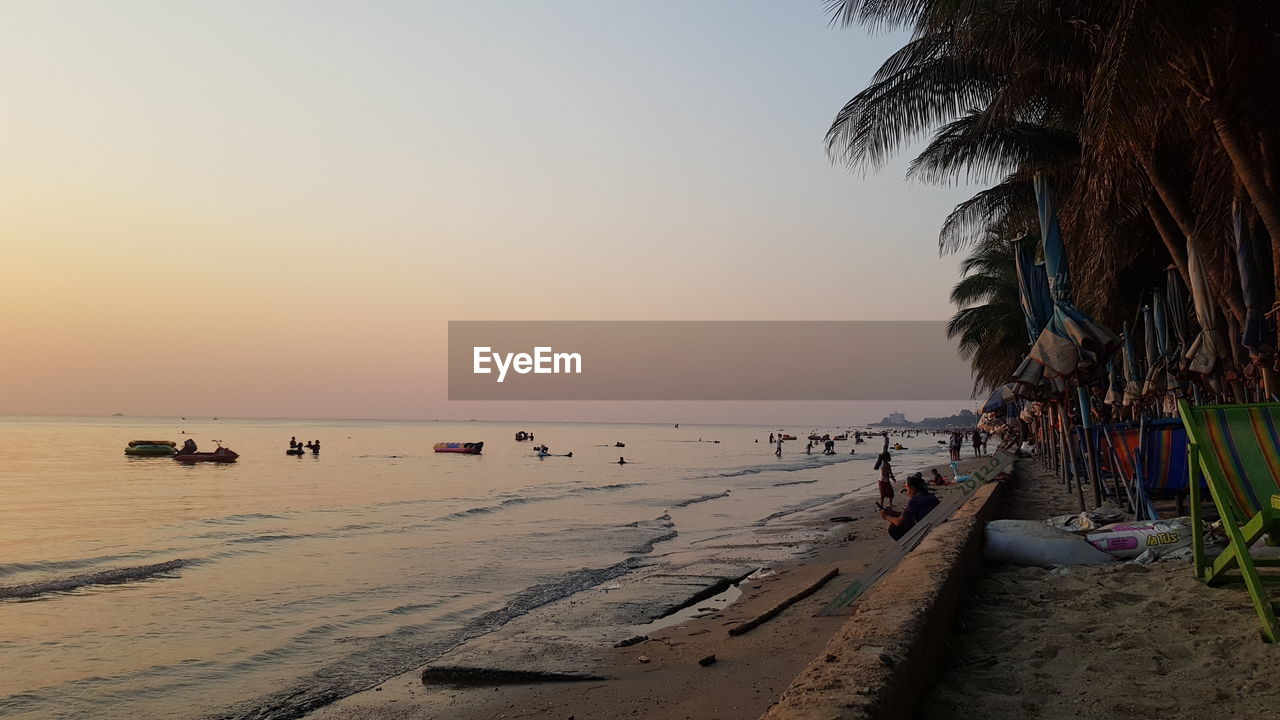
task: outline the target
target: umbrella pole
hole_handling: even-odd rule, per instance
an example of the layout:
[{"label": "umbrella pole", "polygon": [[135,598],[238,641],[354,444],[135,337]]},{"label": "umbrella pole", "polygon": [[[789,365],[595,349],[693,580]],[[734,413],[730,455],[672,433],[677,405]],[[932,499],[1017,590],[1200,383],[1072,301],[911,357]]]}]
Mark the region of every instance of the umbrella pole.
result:
[{"label": "umbrella pole", "polygon": [[1054,470],[1061,475],[1060,482],[1067,483],[1070,482],[1065,473],[1066,468],[1063,458],[1064,448],[1062,442],[1062,428],[1061,415],[1056,402],[1052,408],[1054,421],[1052,427],[1054,454]]},{"label": "umbrella pole", "polygon": [[1081,433],[1085,450],[1086,471],[1092,488],[1095,507],[1102,507],[1100,472],[1098,464],[1097,449],[1094,443],[1091,430],[1093,425],[1091,415],[1091,410],[1087,388],[1076,381],[1077,397],[1081,418]]},{"label": "umbrella pole", "polygon": [[[1062,412],[1064,453],[1064,473],[1068,478],[1074,477],[1074,491],[1077,497],[1080,512],[1086,511],[1082,485],[1077,471],[1076,454],[1077,449],[1071,435],[1071,415],[1070,400],[1068,392],[1063,390],[1063,407]],[[1068,492],[1072,492],[1072,483],[1068,479]]]},{"label": "umbrella pole", "polygon": [[1070,422],[1069,408],[1064,407],[1059,409],[1059,417],[1061,452],[1063,480],[1068,492],[1072,492],[1073,479],[1075,471],[1074,462],[1074,454],[1071,449]]}]

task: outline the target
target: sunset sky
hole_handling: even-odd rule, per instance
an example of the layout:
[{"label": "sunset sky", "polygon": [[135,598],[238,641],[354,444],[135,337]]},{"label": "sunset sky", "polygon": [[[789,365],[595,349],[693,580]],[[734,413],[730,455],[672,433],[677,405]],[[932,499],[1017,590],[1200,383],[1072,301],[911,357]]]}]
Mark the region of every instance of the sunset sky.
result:
[{"label": "sunset sky", "polygon": [[[906,184],[901,164],[864,179],[828,162],[821,139],[831,117],[903,38],[830,28],[820,2],[595,2],[40,2],[8,3],[0,34],[0,86],[6,106],[0,134],[3,262],[0,266],[2,413],[428,418],[441,417],[586,417],[557,406],[506,408],[446,403],[445,346],[447,320],[688,319],[945,319],[952,311],[946,296],[957,278],[957,258],[938,258],[935,235],[946,212],[972,190]],[[596,409],[591,414],[646,420],[646,409]]]}]

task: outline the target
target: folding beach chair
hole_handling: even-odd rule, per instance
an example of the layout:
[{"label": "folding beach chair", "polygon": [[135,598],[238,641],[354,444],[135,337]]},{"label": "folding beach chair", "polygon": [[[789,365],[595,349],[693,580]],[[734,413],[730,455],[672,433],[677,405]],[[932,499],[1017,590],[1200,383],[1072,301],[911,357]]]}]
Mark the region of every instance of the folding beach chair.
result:
[{"label": "folding beach chair", "polygon": [[[1280,626],[1276,614],[1278,603],[1273,603],[1264,591],[1258,568],[1280,567],[1280,559],[1252,558],[1249,547],[1262,536],[1270,546],[1280,542],[1280,403],[1192,406],[1184,400],[1179,400],[1179,411],[1188,434],[1188,457],[1193,537],[1194,568],[1198,578],[1211,585],[1238,579],[1244,581],[1263,626],[1263,634],[1270,643],[1280,641]],[[1210,563],[1205,553],[1200,521],[1200,481],[1203,476],[1217,508],[1230,545]],[[1267,580],[1280,580],[1274,573]]]},{"label": "folding beach chair", "polygon": [[[1140,445],[1137,457],[1139,482],[1136,487],[1140,506],[1152,512],[1146,519],[1158,519],[1149,499],[1177,499],[1178,512],[1181,516],[1184,500],[1189,493],[1189,473],[1187,467],[1187,433],[1181,418],[1167,419],[1143,420],[1140,429]],[[1208,489],[1201,481],[1200,491]]]},{"label": "folding beach chair", "polygon": [[1107,469],[1113,479],[1119,479],[1122,483],[1126,499],[1139,517],[1144,510],[1154,514],[1153,509],[1141,505],[1140,461],[1141,435],[1139,428],[1129,423],[1119,423],[1102,427],[1102,457],[1107,460]]}]

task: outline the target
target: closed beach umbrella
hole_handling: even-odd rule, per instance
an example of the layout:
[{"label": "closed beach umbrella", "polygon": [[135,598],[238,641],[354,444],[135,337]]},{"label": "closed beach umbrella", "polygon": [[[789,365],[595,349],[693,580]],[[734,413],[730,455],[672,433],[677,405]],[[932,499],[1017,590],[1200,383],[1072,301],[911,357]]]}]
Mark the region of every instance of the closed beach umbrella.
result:
[{"label": "closed beach umbrella", "polygon": [[1222,356],[1220,344],[1216,338],[1215,308],[1212,302],[1205,269],[1193,237],[1188,237],[1188,272],[1190,280],[1190,290],[1196,316],[1201,329],[1185,356],[1189,363],[1189,369],[1200,374],[1207,375],[1216,369]]},{"label": "closed beach umbrella", "polygon": [[1035,183],[1046,269],[1053,310],[1049,323],[1038,337],[1031,351],[1031,357],[1046,367],[1046,375],[1064,377],[1076,375],[1096,376],[1105,372],[1105,361],[1120,345],[1120,338],[1099,324],[1074,305],[1062,236],[1056,214],[1056,206],[1051,189],[1044,178],[1037,174]]},{"label": "closed beach umbrella", "polygon": [[1124,405],[1128,406],[1132,405],[1140,400],[1142,384],[1138,376],[1136,352],[1131,332],[1126,322],[1123,328],[1123,366],[1125,384],[1124,385]]},{"label": "closed beach umbrella", "polygon": [[1053,306],[1049,290],[1048,277],[1044,264],[1036,262],[1037,242],[1024,235],[1015,242],[1015,263],[1019,287],[1020,298],[1028,331],[1028,341],[1034,342],[1051,318]]},{"label": "closed beach umbrella", "polygon": [[1264,317],[1259,306],[1257,280],[1252,259],[1252,249],[1240,202],[1233,204],[1233,231],[1236,248],[1236,255],[1244,304],[1246,313],[1244,326],[1241,333],[1240,344],[1252,353],[1259,352],[1264,342]]},{"label": "closed beach umbrella", "polygon": [[996,388],[982,405],[981,412],[986,413],[994,412],[1009,404],[1013,403],[1017,398],[1017,385],[1013,383],[1007,383]]},{"label": "closed beach umbrella", "polygon": [[1169,365],[1171,370],[1182,370],[1187,348],[1187,339],[1188,333],[1186,327],[1187,309],[1186,296],[1181,278],[1176,267],[1170,266],[1167,270],[1167,304],[1169,317],[1173,335],[1170,339],[1175,346],[1171,348],[1171,355],[1175,356],[1175,360]]}]

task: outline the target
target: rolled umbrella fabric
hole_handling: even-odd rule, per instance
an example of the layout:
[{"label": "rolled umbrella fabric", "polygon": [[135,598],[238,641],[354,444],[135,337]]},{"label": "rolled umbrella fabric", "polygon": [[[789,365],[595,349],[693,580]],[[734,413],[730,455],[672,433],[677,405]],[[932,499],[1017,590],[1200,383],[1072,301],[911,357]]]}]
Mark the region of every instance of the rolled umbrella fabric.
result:
[{"label": "rolled umbrella fabric", "polygon": [[1123,367],[1125,383],[1124,388],[1124,406],[1130,406],[1140,401],[1142,389],[1142,382],[1138,375],[1136,352],[1131,332],[1126,322],[1123,327]]},{"label": "rolled umbrella fabric", "polygon": [[1050,293],[1047,273],[1044,264],[1036,262],[1036,253],[1038,245],[1036,240],[1025,235],[1014,242],[1015,248],[1015,266],[1018,280],[1020,300],[1028,332],[1028,340],[1033,343],[1052,317],[1053,303]]},{"label": "rolled umbrella fabric", "polygon": [[1013,383],[1007,383],[996,388],[989,396],[982,406],[981,412],[986,413],[994,412],[1016,401],[1019,397],[1016,392],[1018,386]]},{"label": "rolled umbrella fabric", "polygon": [[1173,358],[1170,363],[1170,369],[1174,371],[1180,371],[1185,369],[1185,357],[1188,347],[1187,339],[1188,333],[1186,328],[1187,312],[1186,295],[1180,275],[1176,267],[1170,266],[1167,271],[1167,280],[1166,285],[1168,314],[1172,331],[1170,354]]},{"label": "rolled umbrella fabric", "polygon": [[1260,307],[1258,282],[1252,258],[1252,248],[1241,205],[1238,201],[1233,204],[1233,233],[1236,249],[1236,257],[1246,315],[1240,338],[1240,344],[1254,354],[1259,353],[1267,340],[1264,316]]},{"label": "rolled umbrella fabric", "polygon": [[1119,337],[1096,322],[1073,303],[1069,272],[1061,233],[1056,214],[1056,204],[1049,183],[1038,174],[1034,182],[1038,206],[1046,269],[1053,311],[1047,326],[1043,329],[1032,347],[1030,357],[1045,366],[1047,377],[1082,376],[1086,379],[1099,376],[1105,372],[1106,361],[1120,345]]},{"label": "rolled umbrella fabric", "polygon": [[1105,398],[1105,402],[1118,407],[1124,405],[1124,394],[1123,383],[1118,370],[1114,358],[1108,361],[1108,388]]},{"label": "rolled umbrella fabric", "polygon": [[1201,328],[1199,335],[1195,338],[1185,356],[1190,370],[1206,376],[1218,368],[1223,355],[1221,343],[1217,338],[1216,309],[1212,302],[1205,269],[1193,237],[1189,237],[1187,245],[1188,255],[1188,273],[1190,277],[1190,290],[1197,320]]}]

